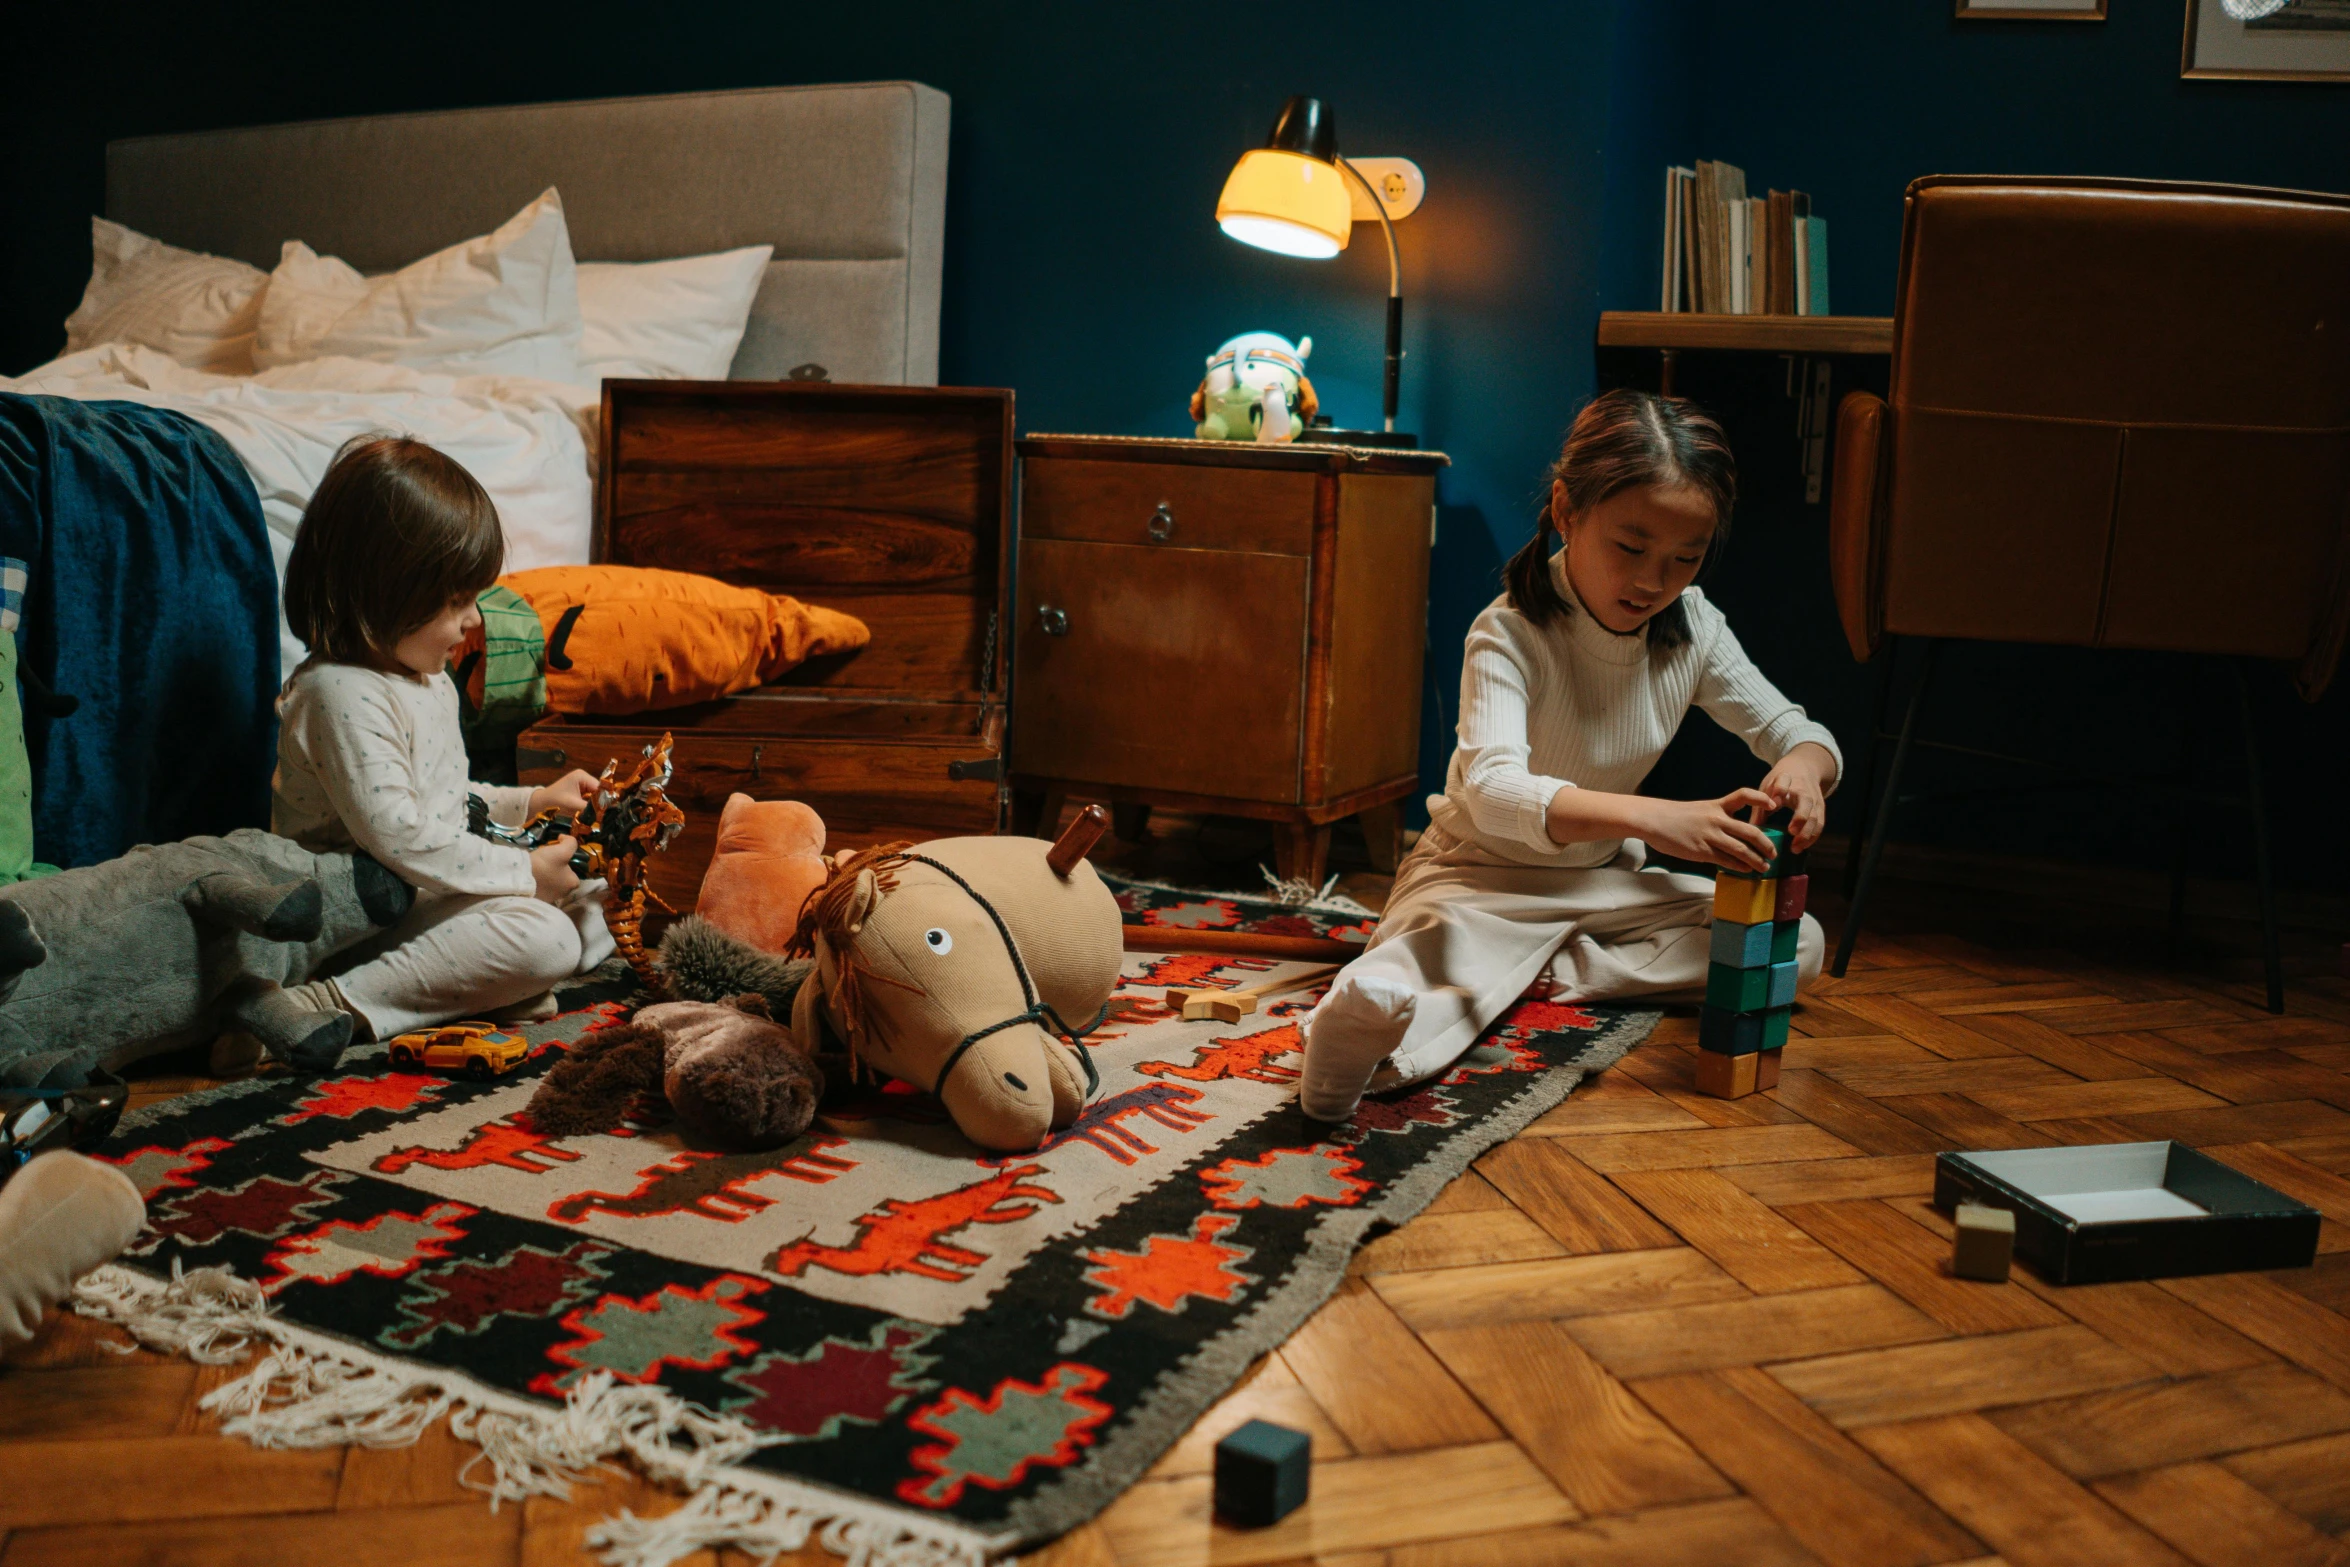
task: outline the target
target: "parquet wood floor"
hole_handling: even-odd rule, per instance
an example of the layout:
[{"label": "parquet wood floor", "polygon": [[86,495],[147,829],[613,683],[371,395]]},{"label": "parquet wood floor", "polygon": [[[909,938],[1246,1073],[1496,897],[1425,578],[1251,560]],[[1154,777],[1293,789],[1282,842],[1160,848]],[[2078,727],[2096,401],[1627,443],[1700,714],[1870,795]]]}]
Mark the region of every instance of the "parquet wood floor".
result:
[{"label": "parquet wood floor", "polygon": [[[2244,931],[2178,970],[2130,954],[2152,944],[2076,907],[2020,919],[2012,902],[1912,896],[1862,948],[1851,975],[1808,988],[1776,1091],[1729,1103],[1693,1090],[1694,1018],[1670,1015],[1649,1042],[1455,1182],[1424,1215],[1365,1248],[1340,1294],[1099,1519],[1029,1560],[1053,1567],[1226,1567],[1314,1560],[1340,1567],[1626,1567],[1672,1563],[1917,1567],[1927,1564],[2350,1567],[2350,987],[2320,965],[2331,949],[2308,939],[2284,1019],[2260,1011]],[[266,1453],[214,1436],[195,1399],[230,1374],[113,1349],[108,1331],[68,1318],[0,1367],[0,1567],[72,1563],[552,1564],[582,1560],[581,1530],[620,1505],[657,1512],[675,1503],[630,1480],[495,1514],[454,1483],[461,1453],[444,1428],[414,1450]],[[1937,1149],[2167,1137],[2192,1143],[2308,1201],[2329,1215],[2316,1267],[2289,1272],[2063,1289],[2027,1274],[1995,1286],[1951,1278],[1947,1221],[1927,1204]],[[1313,1502],[1271,1530],[1232,1531],[1208,1513],[1212,1442],[1253,1415],[1307,1429],[1314,1439]],[[149,1097],[192,1085],[150,1079]]]}]

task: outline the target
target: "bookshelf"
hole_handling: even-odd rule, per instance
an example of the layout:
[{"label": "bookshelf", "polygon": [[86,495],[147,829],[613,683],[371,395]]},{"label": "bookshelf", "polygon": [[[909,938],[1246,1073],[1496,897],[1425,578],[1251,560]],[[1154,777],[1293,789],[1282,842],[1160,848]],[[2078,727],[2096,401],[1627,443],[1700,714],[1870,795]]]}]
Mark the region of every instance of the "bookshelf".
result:
[{"label": "bookshelf", "polygon": [[1894,324],[1891,317],[1763,315],[1608,311],[1599,316],[1597,342],[1600,347],[1750,351],[1803,354],[1891,354]]}]

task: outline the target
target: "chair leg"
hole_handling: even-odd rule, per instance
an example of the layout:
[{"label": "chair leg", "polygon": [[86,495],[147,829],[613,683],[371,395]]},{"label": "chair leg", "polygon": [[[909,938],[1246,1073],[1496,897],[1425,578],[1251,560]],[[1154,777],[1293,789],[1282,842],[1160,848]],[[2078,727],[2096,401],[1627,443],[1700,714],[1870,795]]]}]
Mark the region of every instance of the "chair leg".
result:
[{"label": "chair leg", "polygon": [[1841,888],[1849,901],[1857,885],[1862,848],[1872,825],[1876,785],[1884,732],[1889,718],[1899,656],[1899,640],[1889,636],[1881,650],[1882,663],[1873,715],[1867,741],[1857,815],[1850,834]]},{"label": "chair leg", "polygon": [[1843,978],[1861,928],[1876,869],[1898,799],[1900,786],[1912,746],[1915,726],[1933,677],[1942,643],[1939,639],[1928,640],[1922,666],[1902,722],[1885,785],[1872,818],[1860,869],[1830,973]]},{"label": "chair leg", "polygon": [[2279,1015],[2285,1011],[2279,928],[2259,741],[2248,683],[2240,665],[2235,671],[2245,749],[2247,791],[2253,830],[2255,866],[2261,915],[2268,1010]]},{"label": "chair leg", "polygon": [[2177,786],[2182,792],[2173,826],[2172,869],[2166,943],[2166,960],[2175,970],[2183,961],[2187,877],[2196,821],[2196,806],[2186,792],[2194,784],[2194,743],[2195,731],[2193,700],[2195,693],[2190,689],[2180,707],[2180,753]]}]

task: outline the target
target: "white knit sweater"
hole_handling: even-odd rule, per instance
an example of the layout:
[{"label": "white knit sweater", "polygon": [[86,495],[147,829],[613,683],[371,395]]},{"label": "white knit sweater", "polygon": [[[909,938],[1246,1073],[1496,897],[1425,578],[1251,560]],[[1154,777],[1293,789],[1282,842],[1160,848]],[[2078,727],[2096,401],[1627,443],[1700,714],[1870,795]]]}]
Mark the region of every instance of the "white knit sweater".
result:
[{"label": "white knit sweater", "polygon": [[534,895],[536,884],[527,852],[491,842],[468,832],[465,795],[479,793],[500,825],[521,826],[533,790],[469,783],[455,685],[445,671],[417,681],[353,665],[315,661],[300,667],[279,699],[279,763],[273,778],[272,831],[315,852],[364,850],[425,896]]},{"label": "white knit sweater", "polygon": [[1556,844],[1545,826],[1550,803],[1560,788],[1581,787],[1614,793],[1634,793],[1668,745],[1691,704],[1702,708],[1768,765],[1804,741],[1818,743],[1835,756],[1838,778],[1844,762],[1833,735],[1777,690],[1748,659],[1722,614],[1693,586],[1682,594],[1692,639],[1673,650],[1652,649],[1644,635],[1615,635],[1582,610],[1567,579],[1562,551],[1551,568],[1569,613],[1540,628],[1499,597],[1475,620],[1467,638],[1456,746],[1444,794],[1429,797],[1430,818],[1444,831],[1516,864],[1585,868],[1605,863],[1619,853],[1620,839]]}]

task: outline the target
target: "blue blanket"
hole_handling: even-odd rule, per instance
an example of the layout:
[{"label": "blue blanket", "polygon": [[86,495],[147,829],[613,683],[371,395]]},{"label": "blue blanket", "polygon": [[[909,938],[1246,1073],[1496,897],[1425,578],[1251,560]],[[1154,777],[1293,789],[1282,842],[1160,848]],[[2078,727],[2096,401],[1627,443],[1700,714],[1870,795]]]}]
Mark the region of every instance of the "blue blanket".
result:
[{"label": "blue blanket", "polygon": [[278,677],[277,588],[259,498],[247,473],[223,439],[179,414],[134,404],[0,393],[0,553],[29,563],[18,631],[37,858],[66,868],[112,859],[132,846],[268,825]]}]

